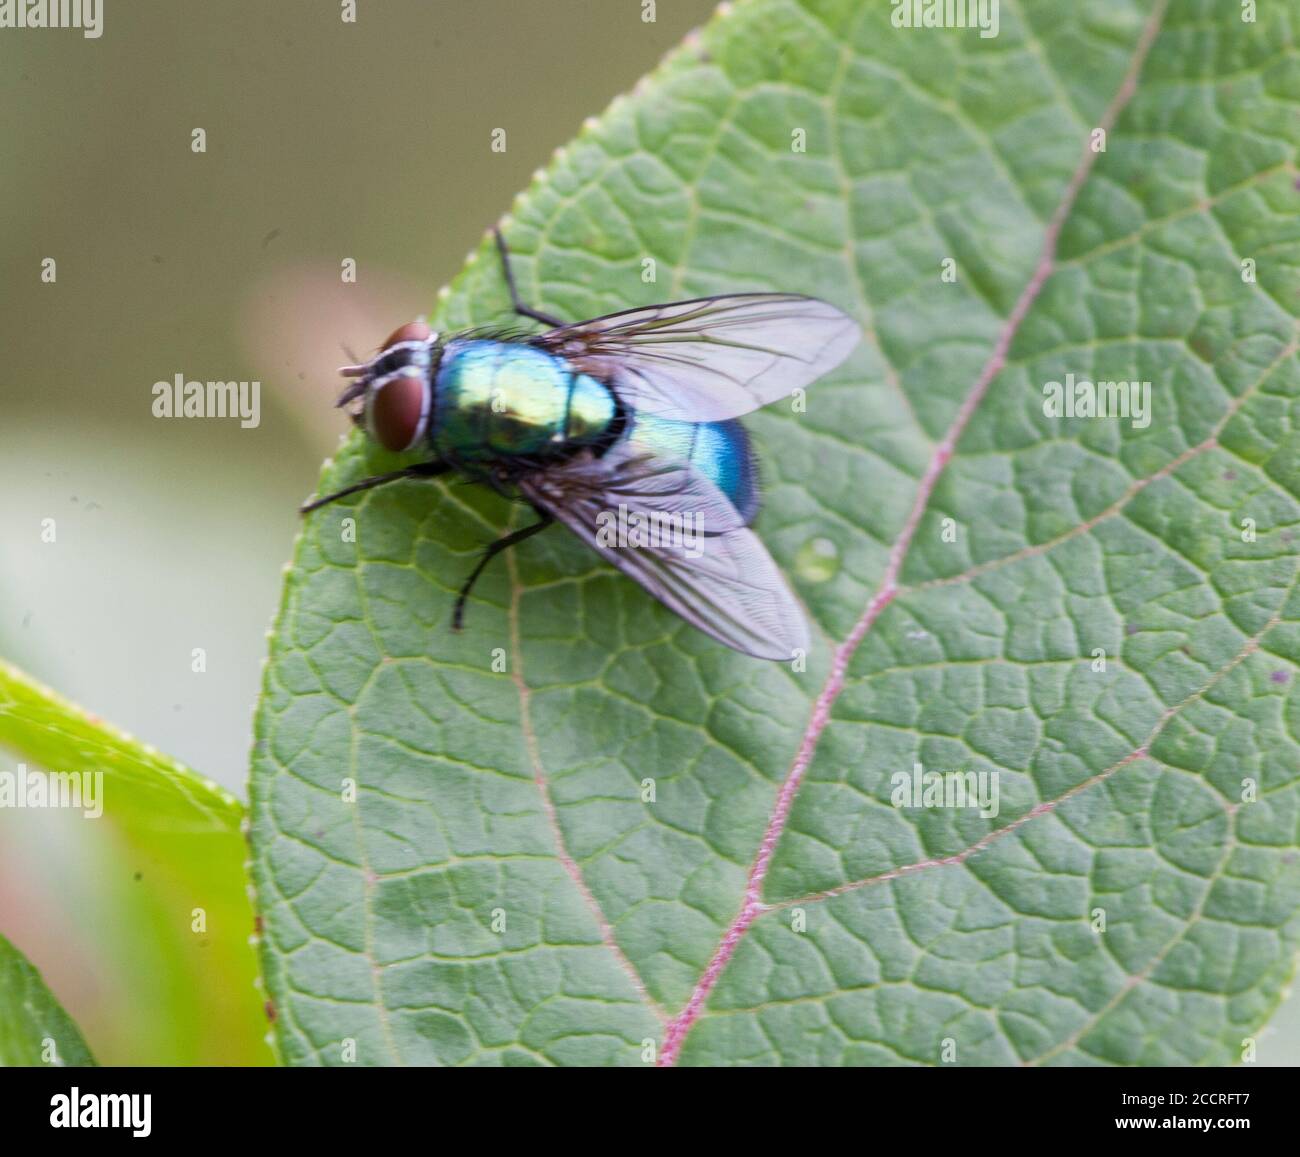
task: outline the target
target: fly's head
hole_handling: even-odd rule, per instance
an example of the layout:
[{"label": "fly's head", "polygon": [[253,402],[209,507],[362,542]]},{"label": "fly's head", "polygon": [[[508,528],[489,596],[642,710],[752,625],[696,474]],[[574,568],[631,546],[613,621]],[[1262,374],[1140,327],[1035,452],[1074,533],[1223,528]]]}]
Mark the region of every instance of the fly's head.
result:
[{"label": "fly's head", "polygon": [[400,327],[389,336],[375,356],[366,363],[342,367],[340,371],[350,381],[335,404],[340,407],[349,406],[351,418],[385,449],[398,452],[413,449],[427,432],[432,410],[432,371],[439,337],[422,321],[415,321]]}]

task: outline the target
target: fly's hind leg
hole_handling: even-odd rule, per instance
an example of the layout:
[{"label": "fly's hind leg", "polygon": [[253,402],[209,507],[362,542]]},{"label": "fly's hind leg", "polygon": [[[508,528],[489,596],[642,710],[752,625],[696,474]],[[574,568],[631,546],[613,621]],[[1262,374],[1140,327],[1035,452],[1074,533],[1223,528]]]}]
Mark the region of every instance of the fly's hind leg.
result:
[{"label": "fly's hind leg", "polygon": [[511,266],[509,250],[499,228],[494,228],[493,231],[514,311],[520,315],[553,327],[561,327],[568,324],[559,319],[523,304],[518,294]]},{"label": "fly's hind leg", "polygon": [[462,628],[465,604],[473,586],[487,565],[496,555],[536,534],[551,525],[555,519],[544,511],[537,511],[539,518],[538,522],[497,539],[486,547],[478,562],[459,592],[452,615],[452,629],[457,632]]}]

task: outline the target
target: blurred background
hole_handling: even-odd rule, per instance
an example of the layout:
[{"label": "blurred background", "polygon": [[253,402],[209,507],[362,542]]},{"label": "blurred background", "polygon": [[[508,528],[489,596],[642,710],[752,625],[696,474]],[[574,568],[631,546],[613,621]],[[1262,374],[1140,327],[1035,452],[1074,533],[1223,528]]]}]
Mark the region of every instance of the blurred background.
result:
[{"label": "blurred background", "polygon": [[[0,31],[0,199],[8,210],[0,237],[0,403],[0,653],[74,701],[178,757],[242,797],[261,660],[301,502],[346,423],[332,407],[344,347],[368,352],[396,325],[423,312],[539,166],[713,10],[713,0],[659,0],[649,24],[641,0],[358,0],[355,23],[343,22],[341,0],[104,0],[103,36],[88,40],[75,30]],[[241,1045],[206,1053],[192,993],[170,993],[153,982],[177,947],[159,896],[102,867],[113,860],[112,832],[69,816],[0,810],[0,928],[35,962],[103,1060],[267,1061]],[[186,380],[261,381],[261,425],[247,430],[231,419],[169,421],[152,416],[153,384],[182,374]],[[1265,1064],[1300,1055],[1300,1000],[1292,999],[1259,1045]],[[341,282],[343,260],[356,261],[356,284]],[[42,520],[54,519],[58,542],[42,542]],[[206,651],[206,672],[192,671],[193,649]],[[490,148],[496,128],[506,129],[506,152]],[[57,281],[41,281],[45,259],[54,259]],[[192,151],[193,130],[202,128],[207,151]]]},{"label": "blurred background", "polygon": [[[344,346],[367,352],[398,324],[424,312],[539,166],[712,12],[713,0],[659,0],[651,23],[637,0],[357,0],[355,24],[343,22],[341,0],[106,0],[100,39],[72,30],[0,30],[0,201],[7,209],[0,237],[0,404],[0,653],[61,693],[246,797],[247,757],[265,642],[303,500],[347,423],[333,407]],[[103,1059],[248,1061],[247,1049],[204,1053],[192,995],[158,990],[170,954],[188,949],[167,942],[166,899],[116,870],[111,830],[67,815],[0,810],[0,927],[35,963]],[[260,380],[261,424],[249,430],[228,419],[165,420],[152,416],[154,382]],[[356,261],[356,284],[342,283],[341,262]],[[42,520],[54,519],[56,544],[41,541]],[[206,153],[191,151],[194,129],[206,131]],[[206,672],[191,671],[194,648],[206,651]],[[56,281],[42,282],[44,259],[54,258]],[[496,128],[506,129],[506,151],[491,149]]]}]

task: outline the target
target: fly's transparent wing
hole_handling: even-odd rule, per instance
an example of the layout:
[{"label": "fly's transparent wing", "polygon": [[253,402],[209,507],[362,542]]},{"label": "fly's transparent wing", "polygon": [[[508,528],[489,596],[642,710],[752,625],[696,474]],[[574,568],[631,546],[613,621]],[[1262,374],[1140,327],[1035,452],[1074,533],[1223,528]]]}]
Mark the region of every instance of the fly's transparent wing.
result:
[{"label": "fly's transparent wing", "polygon": [[766,549],[717,487],[689,465],[612,453],[601,459],[585,458],[523,478],[519,487],[529,500],[561,521],[600,556],[613,564],[686,621],[725,645],[757,658],[789,662],[810,645],[802,609]]},{"label": "fly's transparent wing", "polygon": [[815,381],[845,360],[860,340],[859,325],[837,308],[819,299],[795,294],[741,294],[698,299],[629,310],[550,330],[533,340],[591,373],[614,381],[625,402],[635,408],[677,420],[709,422],[733,418],[767,404]]}]

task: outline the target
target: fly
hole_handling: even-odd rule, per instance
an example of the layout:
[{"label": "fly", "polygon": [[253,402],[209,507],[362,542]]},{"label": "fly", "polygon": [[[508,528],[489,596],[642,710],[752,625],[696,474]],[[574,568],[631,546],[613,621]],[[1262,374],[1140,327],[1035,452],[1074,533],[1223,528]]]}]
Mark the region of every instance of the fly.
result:
[{"label": "fly", "polygon": [[839,309],[814,297],[776,292],[723,295],[631,309],[571,324],[520,302],[505,240],[494,232],[514,312],[547,328],[532,334],[466,333],[443,338],[420,320],[398,328],[369,361],[340,371],[351,381],[337,402],[387,451],[423,451],[428,460],[359,482],[302,506],[304,514],[345,496],[398,480],[458,473],[532,506],[539,521],[489,543],[458,594],[451,623],[459,631],[468,595],[492,558],[557,521],[690,624],[728,646],[758,658],[787,661],[809,648],[806,617],[778,568],[750,526],[760,509],[757,462],[739,416],[807,386],[842,363],[860,341],[859,326]]}]

